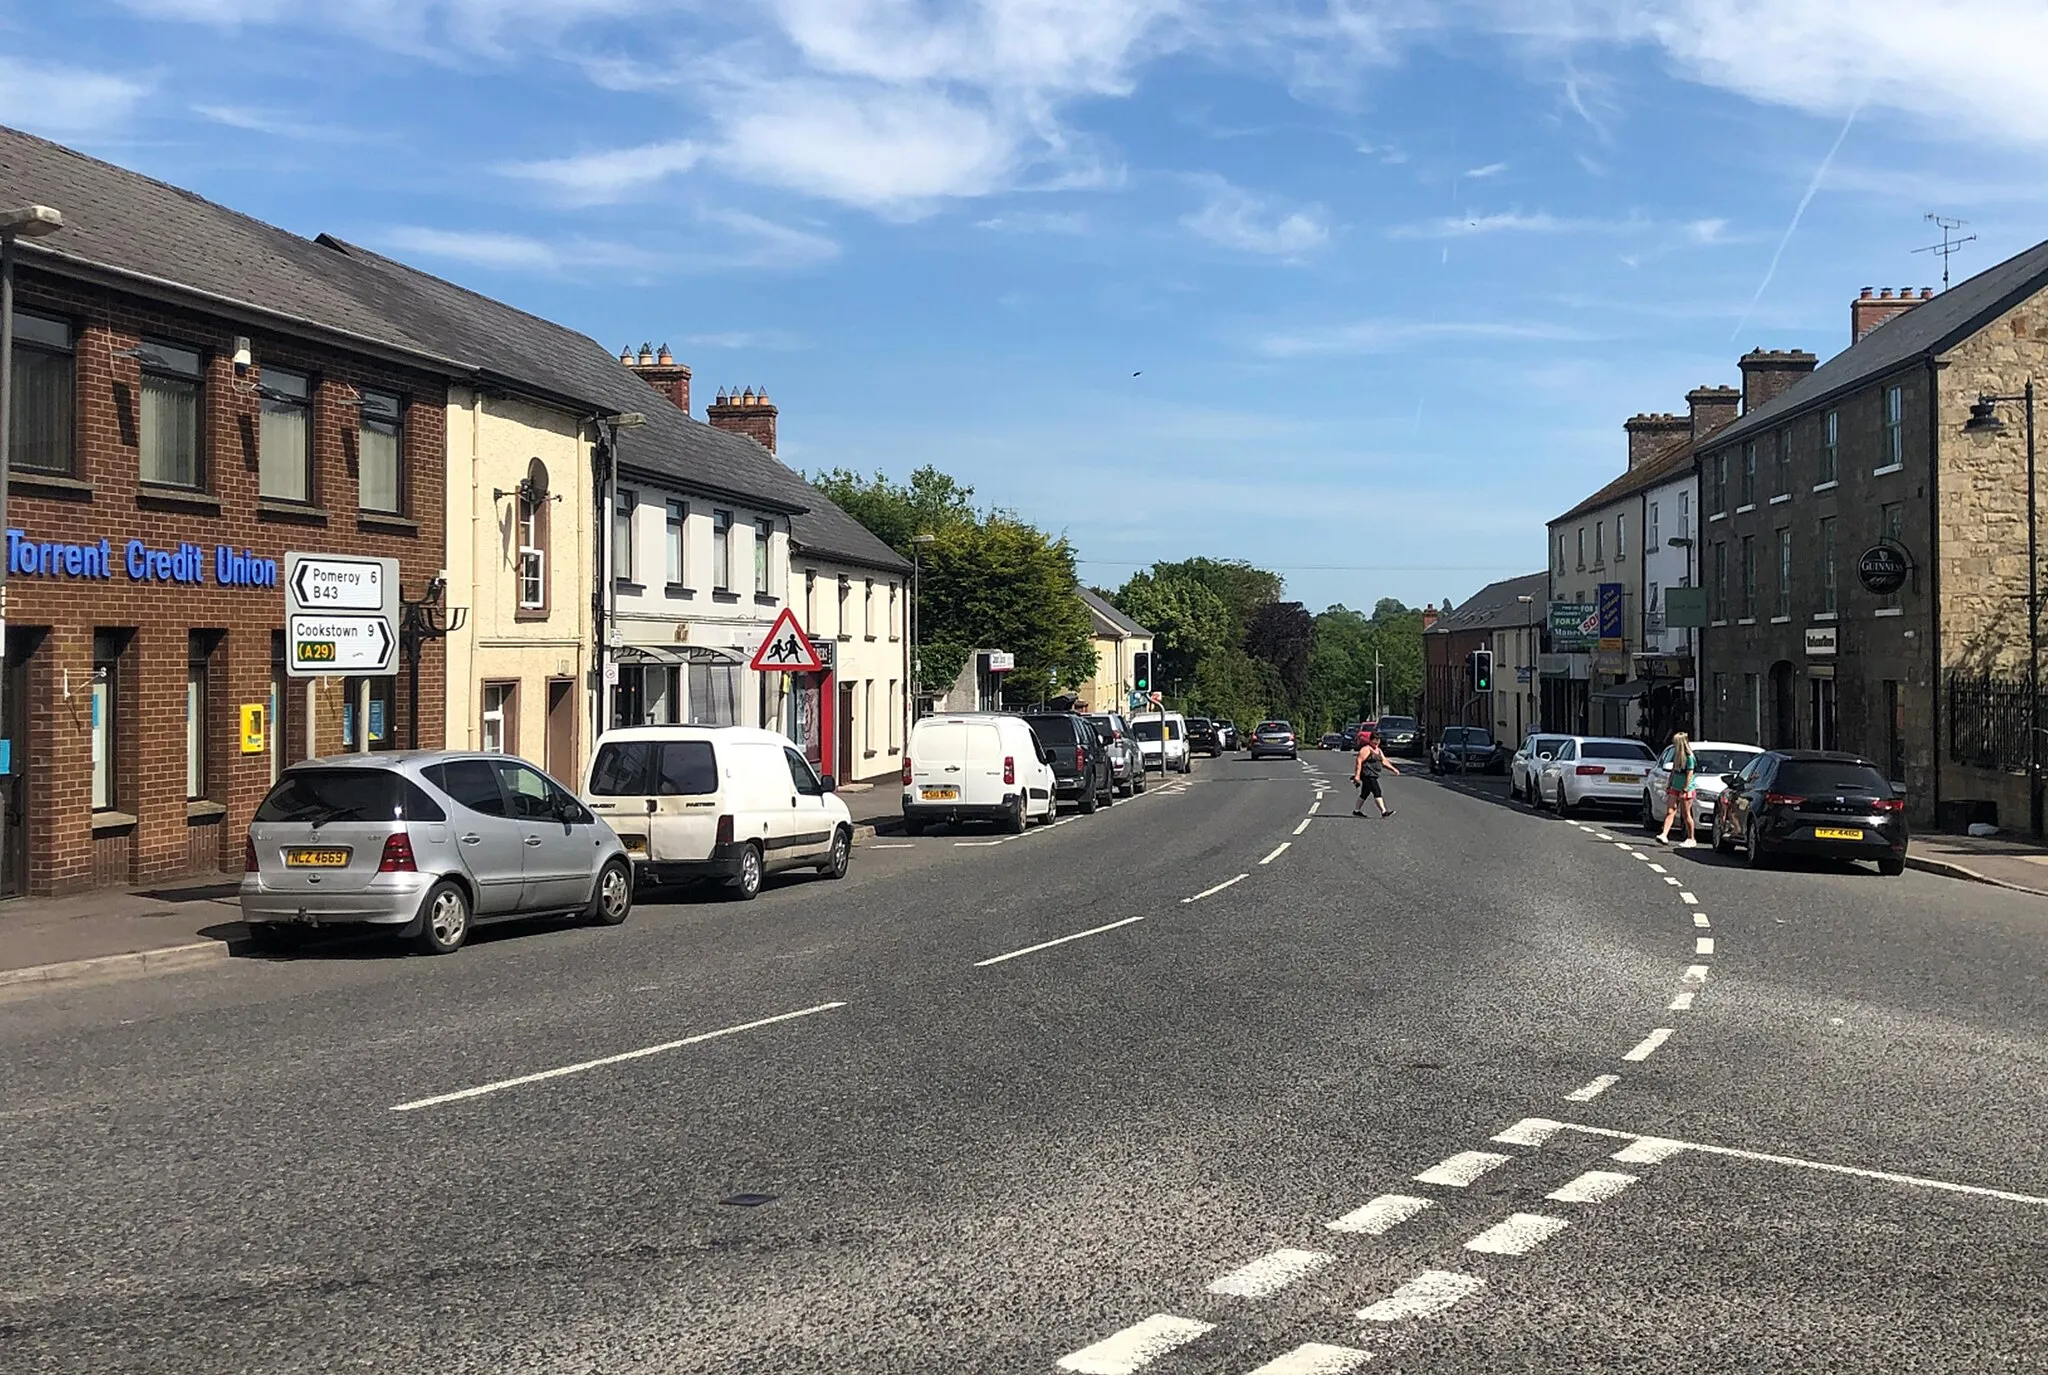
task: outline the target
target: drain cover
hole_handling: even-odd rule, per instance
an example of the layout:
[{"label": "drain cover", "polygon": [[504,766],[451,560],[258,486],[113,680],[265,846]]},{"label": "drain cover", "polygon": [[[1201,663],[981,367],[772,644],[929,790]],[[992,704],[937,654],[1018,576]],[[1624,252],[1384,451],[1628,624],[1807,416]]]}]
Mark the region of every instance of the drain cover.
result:
[{"label": "drain cover", "polygon": [[777,1195],[757,1192],[741,1192],[720,1200],[722,1205],[746,1208],[757,1207],[776,1200]]}]

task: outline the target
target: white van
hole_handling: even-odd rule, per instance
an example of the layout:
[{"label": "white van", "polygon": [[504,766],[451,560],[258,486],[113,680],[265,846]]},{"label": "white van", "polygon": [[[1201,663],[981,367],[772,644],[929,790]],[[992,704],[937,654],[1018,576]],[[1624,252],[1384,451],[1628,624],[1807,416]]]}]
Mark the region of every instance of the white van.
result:
[{"label": "white van", "polygon": [[616,830],[641,882],[659,884],[698,879],[725,879],[741,899],[753,899],[768,872],[809,867],[835,879],[847,873],[852,841],[852,820],[829,775],[821,778],[785,736],[756,728],[675,725],[622,728],[605,733],[598,742],[583,793],[584,803]]},{"label": "white van", "polygon": [[1138,714],[1131,718],[1131,728],[1138,741],[1145,769],[1160,768],[1162,772],[1191,773],[1192,757],[1185,718],[1181,713],[1153,713]]},{"label": "white van", "polygon": [[905,833],[919,835],[927,825],[974,820],[999,822],[1013,834],[1022,832],[1033,821],[1050,824],[1055,814],[1055,775],[1046,750],[1021,716],[992,713],[953,713],[922,718],[913,725],[904,758],[902,777]]}]

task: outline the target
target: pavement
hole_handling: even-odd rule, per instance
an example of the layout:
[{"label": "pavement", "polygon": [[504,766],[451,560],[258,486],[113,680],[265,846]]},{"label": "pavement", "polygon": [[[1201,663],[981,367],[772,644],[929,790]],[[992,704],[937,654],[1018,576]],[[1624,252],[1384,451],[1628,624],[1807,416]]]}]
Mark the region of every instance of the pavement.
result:
[{"label": "pavement", "polygon": [[2037,1145],[2048,1088],[2048,900],[1919,872],[1818,864],[1751,872],[1701,850],[1647,848],[1623,827],[1533,813],[1466,783],[1389,777],[1394,820],[1352,819],[1341,759],[1294,762],[1225,758],[1105,811],[1011,838],[988,831],[872,841],[844,880],[777,878],[758,900],[644,903],[617,929],[547,922],[490,930],[450,958],[404,957],[381,947],[209,964],[154,977],[72,982],[0,1001],[0,1157],[8,1161],[0,1338],[13,1371],[756,1372],[1095,1372],[1099,1375],[1328,1375],[1343,1372],[2040,1370],[2048,1165]]}]

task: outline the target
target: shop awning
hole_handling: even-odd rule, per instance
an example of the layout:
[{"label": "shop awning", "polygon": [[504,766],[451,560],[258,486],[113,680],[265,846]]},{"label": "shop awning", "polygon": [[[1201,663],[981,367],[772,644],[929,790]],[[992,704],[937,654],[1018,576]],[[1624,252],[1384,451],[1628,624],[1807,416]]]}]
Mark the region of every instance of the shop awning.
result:
[{"label": "shop awning", "polygon": [[627,644],[615,647],[612,652],[613,659],[621,663],[682,664],[696,663],[717,664],[747,663],[747,656],[736,650],[713,646],[689,645],[637,645]]},{"label": "shop awning", "polygon": [[1598,701],[1631,701],[1641,698],[1651,689],[1652,685],[1650,681],[1643,679],[1633,679],[1590,693],[1590,699]]}]

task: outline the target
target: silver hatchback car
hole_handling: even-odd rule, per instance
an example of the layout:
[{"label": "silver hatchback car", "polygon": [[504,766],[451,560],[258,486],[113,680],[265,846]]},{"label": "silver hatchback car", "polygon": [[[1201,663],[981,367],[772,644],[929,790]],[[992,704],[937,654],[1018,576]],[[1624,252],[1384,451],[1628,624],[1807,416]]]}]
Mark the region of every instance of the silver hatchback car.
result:
[{"label": "silver hatchback car", "polygon": [[516,917],[573,912],[605,925],[623,923],[633,906],[632,869],[618,835],[565,789],[526,761],[501,754],[417,751],[350,755],[305,761],[286,770],[257,809],[248,834],[240,899],[245,920],[257,940],[278,944],[294,932],[316,927],[384,927],[411,939],[426,953],[444,954],[461,947],[475,924]]}]

